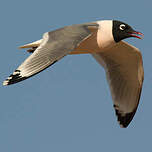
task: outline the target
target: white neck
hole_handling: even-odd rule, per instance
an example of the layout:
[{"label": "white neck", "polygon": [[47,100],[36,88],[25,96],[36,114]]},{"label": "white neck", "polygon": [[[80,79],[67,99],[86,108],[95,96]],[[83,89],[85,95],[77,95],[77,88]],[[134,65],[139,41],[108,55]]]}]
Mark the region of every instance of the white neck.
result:
[{"label": "white neck", "polygon": [[117,43],[114,41],[112,29],[113,25],[113,21],[111,20],[104,20],[102,21],[97,21],[98,25],[99,23],[99,28],[97,34],[97,42],[99,47],[102,48],[107,48],[111,47]]}]

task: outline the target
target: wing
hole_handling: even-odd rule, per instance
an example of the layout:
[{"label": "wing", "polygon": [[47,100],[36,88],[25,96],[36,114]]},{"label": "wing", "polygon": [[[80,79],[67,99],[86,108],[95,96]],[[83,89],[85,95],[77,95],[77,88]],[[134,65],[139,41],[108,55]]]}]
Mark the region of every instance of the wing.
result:
[{"label": "wing", "polygon": [[110,88],[114,104],[115,111],[118,118],[118,122],[119,122],[121,127],[127,127],[133,118],[137,108],[139,102],[143,81],[144,76],[142,58],[141,54],[138,49],[132,46],[127,43],[123,41],[119,43],[114,47],[101,53],[93,54],[93,56],[104,68],[106,72],[107,78]]},{"label": "wing", "polygon": [[[82,24],[69,26],[59,29],[58,30],[46,33],[43,35],[43,39],[41,40],[41,44],[37,47],[33,54],[26,59],[15,71],[15,72],[6,79],[3,83],[3,85],[8,85],[13,84],[26,79],[40,72],[53,64],[59,60],[77,47],[84,39],[88,38],[92,34],[91,29],[97,28],[98,26],[97,24],[93,23],[89,23],[87,24]],[[38,43],[40,42],[39,40]]]}]

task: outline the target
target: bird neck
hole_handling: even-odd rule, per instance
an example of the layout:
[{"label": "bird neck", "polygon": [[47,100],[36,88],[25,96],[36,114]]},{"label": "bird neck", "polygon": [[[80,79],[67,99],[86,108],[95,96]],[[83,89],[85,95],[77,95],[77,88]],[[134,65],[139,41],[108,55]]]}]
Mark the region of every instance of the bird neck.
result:
[{"label": "bird neck", "polygon": [[97,32],[97,43],[99,47],[99,48],[103,49],[111,47],[117,43],[114,41],[112,29],[113,24],[111,20],[106,20],[108,21],[100,21],[98,22],[99,26],[99,28]]}]

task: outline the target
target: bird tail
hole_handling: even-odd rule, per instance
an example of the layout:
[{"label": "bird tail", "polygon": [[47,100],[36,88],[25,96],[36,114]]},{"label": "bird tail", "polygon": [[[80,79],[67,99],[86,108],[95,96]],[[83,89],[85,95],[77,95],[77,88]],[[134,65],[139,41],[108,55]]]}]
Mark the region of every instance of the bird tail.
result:
[{"label": "bird tail", "polygon": [[38,40],[34,42],[20,46],[19,47],[20,49],[29,48],[37,47],[41,44],[42,40],[41,38],[40,40]]},{"label": "bird tail", "polygon": [[36,50],[37,47],[39,47],[42,41],[42,39],[36,41],[35,42],[29,43],[19,47],[20,49],[29,48],[31,48],[27,50],[27,52],[32,53]]}]

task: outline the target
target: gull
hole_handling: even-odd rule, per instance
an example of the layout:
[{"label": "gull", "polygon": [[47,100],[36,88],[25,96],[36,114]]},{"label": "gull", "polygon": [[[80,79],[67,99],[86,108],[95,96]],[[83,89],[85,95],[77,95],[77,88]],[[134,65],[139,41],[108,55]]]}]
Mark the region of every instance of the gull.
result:
[{"label": "gull", "polygon": [[144,76],[142,56],[139,49],[129,44],[123,40],[127,38],[134,37],[140,39],[142,38],[143,34],[134,30],[131,26],[123,22],[116,20],[100,20],[102,21],[89,22],[91,23],[78,24],[67,26],[50,32],[44,33],[43,38],[37,41],[22,46],[19,48],[28,48],[28,52],[32,53],[3,83],[3,85],[8,85],[16,83],[26,79],[42,71],[50,66],[67,55],[82,54],[91,54],[96,60],[105,70],[113,101],[113,104],[117,118],[121,128],[126,128],[132,120],[136,112],[139,103],[142,87]]}]

